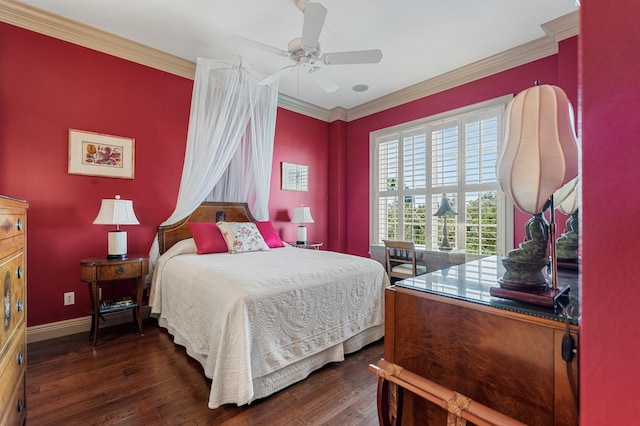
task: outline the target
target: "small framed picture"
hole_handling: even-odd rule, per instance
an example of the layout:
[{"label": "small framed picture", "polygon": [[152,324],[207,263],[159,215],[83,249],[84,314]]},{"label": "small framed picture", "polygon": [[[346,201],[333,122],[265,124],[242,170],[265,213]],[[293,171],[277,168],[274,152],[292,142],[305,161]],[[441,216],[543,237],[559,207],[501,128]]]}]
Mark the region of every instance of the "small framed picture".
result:
[{"label": "small framed picture", "polygon": [[308,191],[308,166],[284,162],[282,162],[281,190],[302,191]]},{"label": "small framed picture", "polygon": [[69,129],[69,151],[68,174],[74,174],[129,179],[134,179],[134,167],[135,139],[78,130]]}]

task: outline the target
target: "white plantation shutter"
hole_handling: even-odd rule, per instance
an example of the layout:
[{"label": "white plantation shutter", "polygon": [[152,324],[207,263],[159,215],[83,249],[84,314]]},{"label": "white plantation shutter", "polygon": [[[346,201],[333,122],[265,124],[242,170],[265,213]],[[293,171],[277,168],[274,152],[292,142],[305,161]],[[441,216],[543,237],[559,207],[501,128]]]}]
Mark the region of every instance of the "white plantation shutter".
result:
[{"label": "white plantation shutter", "polygon": [[509,99],[507,97],[459,110],[372,133],[372,187],[371,232],[373,244],[380,244],[383,239],[413,240],[417,246],[435,250],[441,243],[444,218],[432,216],[440,205],[442,194],[446,194],[457,216],[446,217],[450,242],[457,249],[472,254],[503,254],[511,247],[509,226],[513,223],[505,217],[506,201],[498,186],[496,172],[496,164],[502,136],[502,115]]}]

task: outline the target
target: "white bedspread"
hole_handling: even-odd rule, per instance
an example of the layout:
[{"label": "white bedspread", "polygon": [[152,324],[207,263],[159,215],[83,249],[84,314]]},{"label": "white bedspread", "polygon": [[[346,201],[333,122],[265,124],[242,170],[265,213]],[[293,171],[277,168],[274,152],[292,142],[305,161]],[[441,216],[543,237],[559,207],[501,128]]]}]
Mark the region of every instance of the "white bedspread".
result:
[{"label": "white bedspread", "polygon": [[151,291],[152,315],[158,317],[160,325],[167,328],[178,344],[185,346],[188,353],[202,364],[206,376],[213,380],[208,407],[215,408],[226,403],[246,404],[255,399],[266,396],[304,378],[312,371],[328,362],[343,360],[344,355],[382,337],[384,316],[384,289],[388,283],[383,267],[376,260],[325,251],[307,250],[289,247],[249,253],[196,255],[193,240],[185,240],[178,243],[162,256],[157,264]]}]

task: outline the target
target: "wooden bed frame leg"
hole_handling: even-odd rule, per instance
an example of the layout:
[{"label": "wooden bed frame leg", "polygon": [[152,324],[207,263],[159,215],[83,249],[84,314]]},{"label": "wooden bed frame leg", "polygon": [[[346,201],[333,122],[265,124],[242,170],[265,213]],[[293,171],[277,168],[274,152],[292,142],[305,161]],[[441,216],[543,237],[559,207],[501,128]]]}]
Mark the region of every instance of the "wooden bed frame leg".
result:
[{"label": "wooden bed frame leg", "polygon": [[404,389],[380,377],[378,382],[377,397],[378,418],[380,426],[395,426],[400,425],[402,421],[403,393]]}]

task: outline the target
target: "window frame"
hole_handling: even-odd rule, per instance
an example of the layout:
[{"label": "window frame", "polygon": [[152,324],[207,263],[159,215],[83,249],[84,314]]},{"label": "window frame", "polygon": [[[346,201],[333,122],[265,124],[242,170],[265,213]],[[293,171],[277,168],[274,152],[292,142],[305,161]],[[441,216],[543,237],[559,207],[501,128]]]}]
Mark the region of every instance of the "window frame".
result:
[{"label": "window frame", "polygon": [[[371,245],[377,246],[381,245],[381,239],[378,234],[379,198],[388,195],[386,191],[380,191],[378,178],[379,174],[379,143],[395,139],[402,141],[405,135],[410,133],[418,128],[430,129],[446,122],[454,120],[460,121],[461,117],[478,114],[496,108],[500,109],[498,150],[497,154],[499,159],[504,137],[504,120],[506,108],[514,95],[510,94],[496,98],[389,127],[370,132],[370,204],[369,209],[370,217],[369,236]],[[498,229],[497,256],[503,256],[514,247],[514,204],[500,189],[496,182],[497,196],[497,216]],[[458,179],[458,184],[451,186],[439,186],[434,190],[431,174],[431,154],[427,153],[427,167],[426,188],[403,192],[398,198],[411,195],[424,196],[428,204],[436,192],[440,195],[444,192],[463,194],[468,186],[462,179]],[[455,219],[449,218],[449,228],[456,226],[455,232],[459,235],[465,235],[465,212],[459,212]],[[464,154],[458,152],[458,178],[463,177],[465,168]],[[404,169],[402,148],[403,142],[399,147],[398,174]],[[430,251],[438,251],[437,247],[427,245],[429,241],[434,241],[429,230],[424,249]],[[402,229],[404,218],[398,217],[398,230]],[[459,136],[459,146],[463,147],[465,138]],[[426,149],[431,149],[431,144],[428,140]],[[485,187],[482,183],[474,186]]]}]

